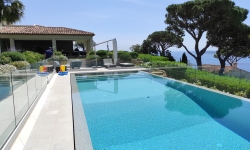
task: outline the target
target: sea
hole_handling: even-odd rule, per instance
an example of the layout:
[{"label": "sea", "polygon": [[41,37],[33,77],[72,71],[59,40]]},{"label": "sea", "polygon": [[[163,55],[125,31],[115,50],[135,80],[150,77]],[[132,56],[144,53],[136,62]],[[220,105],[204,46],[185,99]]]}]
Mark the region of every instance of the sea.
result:
[{"label": "sea", "polygon": [[[202,55],[202,64],[221,65],[220,64],[220,63],[218,59],[214,58],[215,51],[206,51],[205,54]],[[171,50],[171,55],[176,59],[174,60],[179,61],[182,56],[183,53],[185,52],[189,63],[195,65],[196,65],[196,61],[195,60],[190,54],[185,51],[177,51]],[[239,60],[237,64],[237,68],[250,72],[250,58],[243,58]],[[226,66],[230,66],[227,62],[226,65]],[[195,54],[194,50],[192,53]]]}]

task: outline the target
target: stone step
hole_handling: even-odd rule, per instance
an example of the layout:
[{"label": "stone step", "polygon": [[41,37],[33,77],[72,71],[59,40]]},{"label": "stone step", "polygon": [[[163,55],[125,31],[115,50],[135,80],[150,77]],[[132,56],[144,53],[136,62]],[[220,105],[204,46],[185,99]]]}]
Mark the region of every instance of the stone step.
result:
[{"label": "stone step", "polygon": [[150,73],[157,75],[166,77],[166,75],[165,71],[153,71]]},{"label": "stone step", "polygon": [[163,75],[163,72],[150,72],[153,74],[159,75]]}]

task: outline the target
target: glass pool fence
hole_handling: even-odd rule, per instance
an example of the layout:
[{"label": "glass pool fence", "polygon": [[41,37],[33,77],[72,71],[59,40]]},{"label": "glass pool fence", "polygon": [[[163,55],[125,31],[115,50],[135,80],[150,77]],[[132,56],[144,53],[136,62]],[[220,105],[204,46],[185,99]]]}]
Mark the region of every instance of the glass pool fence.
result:
[{"label": "glass pool fence", "polygon": [[18,125],[28,110],[32,105],[35,100],[47,84],[51,78],[53,74],[53,70],[51,70],[46,74],[39,74],[39,67],[40,67],[38,63],[35,64],[32,64],[28,67],[17,69],[11,72],[5,71],[4,72],[4,68],[1,68],[0,73],[0,111],[1,109],[0,118],[0,150],[8,138],[14,130]]}]

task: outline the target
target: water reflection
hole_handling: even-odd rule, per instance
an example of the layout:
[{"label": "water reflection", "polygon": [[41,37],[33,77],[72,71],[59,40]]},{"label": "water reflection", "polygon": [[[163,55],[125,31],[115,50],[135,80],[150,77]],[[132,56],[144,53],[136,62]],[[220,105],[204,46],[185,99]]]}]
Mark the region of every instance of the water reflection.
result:
[{"label": "water reflection", "polygon": [[0,95],[0,101],[4,99],[10,95],[11,93],[11,86],[10,75],[8,74],[3,74],[5,75],[0,75],[0,92],[1,90]]},{"label": "water reflection", "polygon": [[208,116],[201,108],[197,107],[197,104],[188,98],[185,98],[188,96],[186,96],[182,93],[178,93],[170,94],[169,90],[164,92],[165,98],[165,108],[168,110],[183,113],[181,114],[186,115],[191,116],[189,115],[195,116],[195,115],[204,117],[208,117]]},{"label": "water reflection", "polygon": [[[165,85],[172,88],[182,92],[191,99],[212,117],[216,121],[247,140],[250,141],[250,102],[244,101],[225,95],[210,91],[200,88],[171,80],[168,81],[157,78],[154,78],[159,82],[164,82]],[[201,115],[197,110],[196,112],[195,106],[193,106],[188,103],[180,98],[178,97],[181,95],[174,95],[173,97],[169,97],[169,93],[165,93],[166,109],[173,111],[177,111],[182,113],[186,115]]]},{"label": "water reflection", "polygon": [[166,85],[175,89],[182,92],[195,102],[208,113],[211,117],[216,118],[222,118],[229,114],[230,110],[237,108],[242,106],[242,101],[239,100],[228,96],[213,92],[203,89],[195,87],[190,85],[186,85],[178,82],[173,82],[168,82]]},{"label": "water reflection", "polygon": [[[153,79],[156,81],[166,85],[167,86],[177,90],[183,93],[191,99],[203,109],[213,118],[222,118],[228,115],[230,111],[236,108],[238,108],[242,106],[242,101],[233,97],[228,96],[221,94],[197,87],[172,80],[167,80],[159,77],[153,76],[152,80]],[[170,102],[168,96],[170,96],[166,93],[165,92],[166,98],[165,98],[168,102]],[[186,113],[188,113],[182,110],[178,110],[178,107],[172,109],[176,109],[181,112]],[[177,98],[174,98],[170,100],[174,100]]]},{"label": "water reflection", "polygon": [[[82,92],[97,90],[99,90],[103,91],[117,94],[118,92],[118,81],[119,77],[115,75],[109,75],[107,76],[82,76],[82,78],[79,78],[78,76],[77,80],[79,88],[79,91]],[[81,82],[83,83],[85,84],[81,84]],[[83,81],[85,82],[82,82]]]}]

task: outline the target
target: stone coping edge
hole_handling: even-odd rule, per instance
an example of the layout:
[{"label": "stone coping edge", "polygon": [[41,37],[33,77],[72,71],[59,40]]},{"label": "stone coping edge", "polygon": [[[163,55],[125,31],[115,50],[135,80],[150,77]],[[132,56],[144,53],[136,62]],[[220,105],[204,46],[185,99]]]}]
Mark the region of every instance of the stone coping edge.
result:
[{"label": "stone coping edge", "polygon": [[71,92],[72,106],[72,111],[73,125],[74,143],[75,150],[93,150],[93,148],[89,132],[85,116],[84,111],[84,109],[81,100],[80,95],[76,81],[75,75],[74,73],[70,73]]}]

